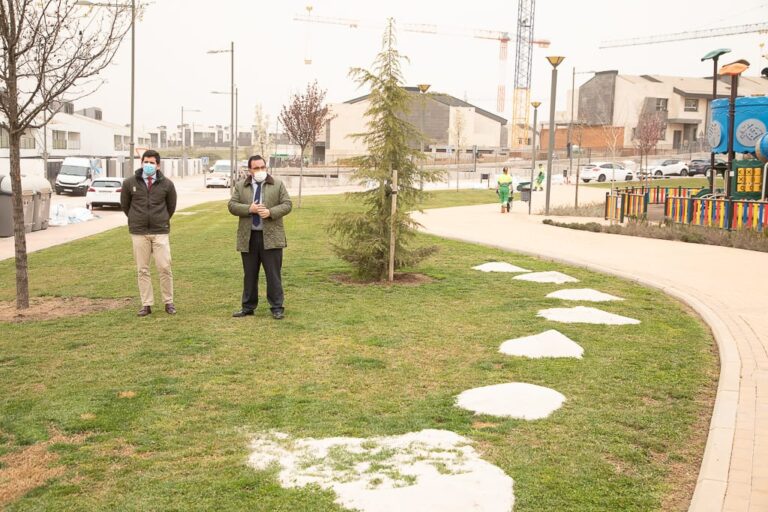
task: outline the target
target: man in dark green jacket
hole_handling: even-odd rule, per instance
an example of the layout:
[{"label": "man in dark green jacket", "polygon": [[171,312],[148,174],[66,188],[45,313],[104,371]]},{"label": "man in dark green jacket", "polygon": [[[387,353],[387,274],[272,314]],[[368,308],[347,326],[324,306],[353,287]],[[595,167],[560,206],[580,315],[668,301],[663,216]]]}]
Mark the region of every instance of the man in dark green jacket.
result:
[{"label": "man in dark green jacket", "polygon": [[177,196],[173,182],[160,171],[160,156],[157,151],[147,150],[142,156],[142,168],[136,171],[134,176],[126,178],[122,184],[121,197],[121,206],[128,219],[129,232],[132,238],[134,256],[138,272],[138,282],[142,306],[137,316],[144,317],[150,314],[154,299],[150,270],[150,259],[153,255],[158,270],[165,311],[169,314],[176,314],[173,297],[173,279],[171,267],[171,254],[169,242],[170,220],[176,209]]},{"label": "man in dark green jacket", "polygon": [[267,287],[267,298],[274,319],[281,320],[284,316],[284,295],[281,279],[282,257],[283,248],[287,245],[282,218],[291,211],[292,205],[289,195],[283,183],[267,174],[266,161],[259,155],[249,157],[248,165],[250,175],[244,180],[237,182],[233,188],[228,206],[229,212],[239,218],[237,234],[237,249],[241,254],[244,273],[243,293],[240,310],[234,313],[232,317],[242,317],[253,315],[258,303],[258,287],[259,269],[263,265]]}]

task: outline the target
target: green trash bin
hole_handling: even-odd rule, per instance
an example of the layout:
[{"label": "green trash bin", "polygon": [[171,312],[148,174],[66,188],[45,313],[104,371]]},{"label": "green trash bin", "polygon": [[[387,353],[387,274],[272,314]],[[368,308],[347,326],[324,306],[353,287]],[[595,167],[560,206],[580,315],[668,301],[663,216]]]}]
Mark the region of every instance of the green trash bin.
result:
[{"label": "green trash bin", "polygon": [[[0,237],[8,237],[13,236],[14,232],[13,216],[12,193],[11,179],[9,175],[2,175],[0,178]],[[31,233],[34,225],[34,190],[30,181],[26,176],[22,176],[22,197],[25,231]]]},{"label": "green trash bin", "polygon": [[521,196],[521,201],[528,202],[531,200],[531,183],[528,181],[524,182],[520,182],[515,189],[520,192]]}]

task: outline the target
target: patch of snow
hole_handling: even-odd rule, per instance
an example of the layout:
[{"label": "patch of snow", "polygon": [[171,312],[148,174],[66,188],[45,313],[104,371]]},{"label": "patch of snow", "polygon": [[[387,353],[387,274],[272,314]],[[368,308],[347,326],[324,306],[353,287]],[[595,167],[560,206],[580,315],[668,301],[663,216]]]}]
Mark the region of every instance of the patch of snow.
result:
[{"label": "patch of snow", "polygon": [[617,325],[640,324],[639,320],[634,319],[611,313],[598,309],[590,307],[579,306],[572,308],[555,308],[538,311],[538,316],[554,321],[564,323],[580,323],[610,325]]},{"label": "patch of snow", "polygon": [[499,468],[482,460],[466,438],[452,432],[441,430],[423,430],[399,436],[371,438],[367,439],[343,437],[320,439],[291,439],[284,434],[276,433],[259,436],[252,441],[249,464],[256,469],[278,468],[280,485],[287,488],[301,487],[312,484],[335,491],[337,497],[336,502],[345,507],[367,512],[414,512],[431,511],[452,512],[511,512],[514,500],[512,479]]},{"label": "patch of snow", "polygon": [[539,334],[505,341],[500,347],[499,352],[509,355],[533,358],[542,358],[546,357],[555,358],[567,357],[578,358],[582,357],[584,350],[581,346],[556,330],[549,330]]},{"label": "patch of snow", "polygon": [[577,282],[580,280],[556,271],[548,271],[546,272],[535,272],[516,276],[512,279],[542,283],[552,283],[561,284],[569,282]]},{"label": "patch of snow", "polygon": [[473,267],[473,269],[485,272],[496,272],[517,273],[530,272],[530,270],[524,269],[520,267],[504,262],[488,262],[481,265]]},{"label": "patch of snow", "polygon": [[625,299],[591,289],[586,288],[584,289],[568,289],[560,290],[550,293],[546,297],[551,298],[555,298],[564,300],[579,301],[602,302],[613,301],[621,301]]},{"label": "patch of snow", "polygon": [[476,388],[462,392],[457,398],[456,406],[480,414],[530,420],[535,420],[548,417],[551,413],[560,408],[565,400],[564,396],[558,392],[548,388],[526,383],[507,383]]}]

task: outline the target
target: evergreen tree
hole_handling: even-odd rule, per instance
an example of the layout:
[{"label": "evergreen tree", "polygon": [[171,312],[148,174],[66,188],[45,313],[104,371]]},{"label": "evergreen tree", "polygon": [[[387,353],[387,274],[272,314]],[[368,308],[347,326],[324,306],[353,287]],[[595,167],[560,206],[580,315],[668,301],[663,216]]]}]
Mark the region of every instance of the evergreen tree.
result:
[{"label": "evergreen tree", "polygon": [[359,85],[370,89],[369,106],[366,112],[368,132],[353,135],[366,143],[368,154],[356,159],[357,169],[352,177],[361,184],[375,185],[364,192],[351,195],[363,200],[364,210],[335,215],[330,232],[335,235],[334,250],[343,259],[353,264],[357,276],[368,279],[383,279],[387,276],[391,225],[392,170],[398,170],[398,207],[395,219],[395,269],[414,265],[437,250],[434,246],[413,246],[418,224],[409,216],[411,211],[419,208],[425,196],[419,185],[420,181],[429,182],[440,181],[443,172],[419,168],[424,155],[418,149],[423,136],[418,130],[404,119],[412,100],[411,94],[402,85],[401,61],[408,59],[397,52],[394,20],[390,18],[383,37],[382,50],[375,59],[372,71],[356,68],[350,69],[350,75]]}]

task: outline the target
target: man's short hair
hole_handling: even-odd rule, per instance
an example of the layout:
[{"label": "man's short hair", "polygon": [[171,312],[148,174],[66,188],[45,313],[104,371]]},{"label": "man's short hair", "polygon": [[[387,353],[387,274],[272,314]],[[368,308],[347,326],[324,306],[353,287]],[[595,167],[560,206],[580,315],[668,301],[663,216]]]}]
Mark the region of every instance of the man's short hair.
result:
[{"label": "man's short hair", "polygon": [[260,155],[255,155],[248,158],[248,168],[250,171],[251,167],[251,162],[253,161],[260,160],[264,162],[266,167],[267,163],[266,160]]},{"label": "man's short hair", "polygon": [[145,151],[142,155],[142,162],[147,158],[155,158],[157,164],[159,165],[161,160],[160,154],[155,150],[150,149]]}]

